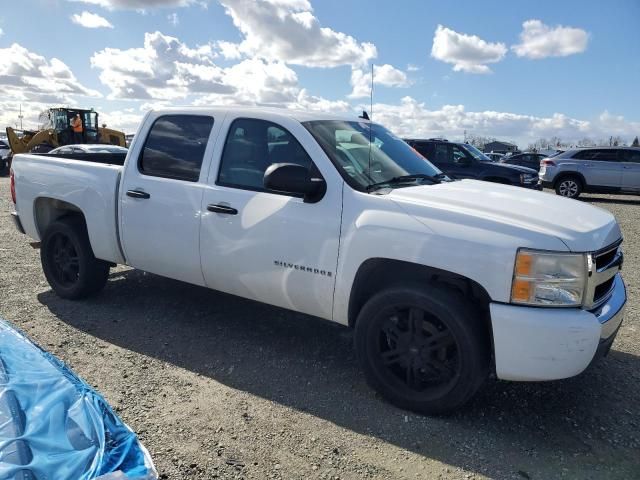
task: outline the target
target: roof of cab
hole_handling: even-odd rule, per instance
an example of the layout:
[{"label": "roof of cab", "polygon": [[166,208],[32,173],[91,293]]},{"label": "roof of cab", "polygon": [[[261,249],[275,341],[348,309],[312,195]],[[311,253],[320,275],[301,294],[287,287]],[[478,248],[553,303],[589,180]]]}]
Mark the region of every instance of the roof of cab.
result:
[{"label": "roof of cab", "polygon": [[352,114],[343,114],[339,115],[323,112],[288,109],[289,108],[267,107],[235,106],[226,106],[194,107],[189,106],[185,107],[170,107],[155,109],[152,110],[155,114],[198,113],[202,114],[229,113],[244,115],[259,114],[273,115],[274,117],[289,117],[301,122],[320,120],[333,120],[368,122],[364,120]]}]

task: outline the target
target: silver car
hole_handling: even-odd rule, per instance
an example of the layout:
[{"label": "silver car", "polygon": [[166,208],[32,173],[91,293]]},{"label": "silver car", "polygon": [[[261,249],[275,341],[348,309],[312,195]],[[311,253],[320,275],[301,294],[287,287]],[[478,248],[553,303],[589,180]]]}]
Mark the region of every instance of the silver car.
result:
[{"label": "silver car", "polygon": [[552,157],[541,160],[539,174],[544,187],[555,189],[557,194],[565,197],[576,198],[582,193],[640,193],[640,148],[630,147],[598,147],[594,148],[571,149]]}]

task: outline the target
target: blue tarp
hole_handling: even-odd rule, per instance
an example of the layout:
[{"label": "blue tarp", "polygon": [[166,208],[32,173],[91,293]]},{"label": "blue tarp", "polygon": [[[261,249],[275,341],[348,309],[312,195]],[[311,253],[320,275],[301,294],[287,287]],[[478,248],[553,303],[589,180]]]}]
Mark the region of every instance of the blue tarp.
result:
[{"label": "blue tarp", "polygon": [[132,430],[117,417],[103,397],[77,376],[62,362],[30,341],[24,334],[0,319],[0,480],[86,480],[91,479],[154,480],[158,477],[149,455]]}]

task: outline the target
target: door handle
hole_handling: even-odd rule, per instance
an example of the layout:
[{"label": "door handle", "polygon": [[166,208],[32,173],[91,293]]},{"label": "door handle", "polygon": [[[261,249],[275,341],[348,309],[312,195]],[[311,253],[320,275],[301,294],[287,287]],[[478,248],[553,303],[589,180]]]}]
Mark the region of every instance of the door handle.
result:
[{"label": "door handle", "polygon": [[137,190],[128,190],[126,193],[127,196],[134,198],[144,199],[148,199],[150,198],[150,194],[143,191]]},{"label": "door handle", "polygon": [[207,210],[211,212],[227,214],[231,215],[235,215],[238,214],[238,210],[229,206],[222,205],[216,204],[210,204],[207,206]]}]

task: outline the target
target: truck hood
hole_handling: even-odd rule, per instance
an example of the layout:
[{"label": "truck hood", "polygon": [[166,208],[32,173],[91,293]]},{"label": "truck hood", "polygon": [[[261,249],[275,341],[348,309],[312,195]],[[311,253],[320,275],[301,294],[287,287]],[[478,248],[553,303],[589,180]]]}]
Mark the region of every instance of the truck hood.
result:
[{"label": "truck hood", "polygon": [[[500,233],[519,231],[526,241],[526,231],[555,237],[563,242],[571,252],[585,252],[598,250],[613,243],[621,237],[621,232],[613,214],[584,202],[523,188],[473,180],[462,180],[453,182],[394,189],[388,194],[389,198],[417,220],[436,231],[443,222],[478,225],[485,231]],[[520,246],[527,246],[526,242]]]}]

